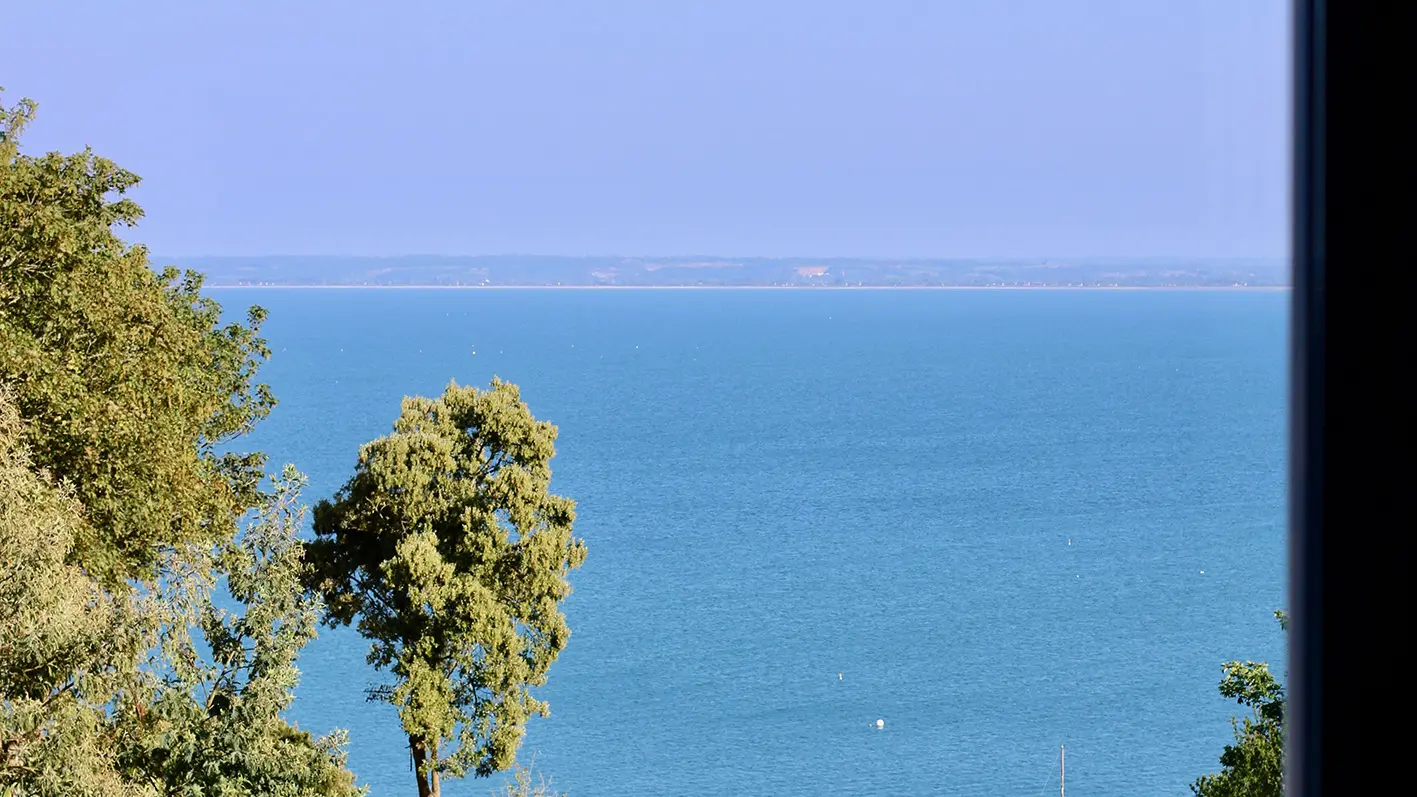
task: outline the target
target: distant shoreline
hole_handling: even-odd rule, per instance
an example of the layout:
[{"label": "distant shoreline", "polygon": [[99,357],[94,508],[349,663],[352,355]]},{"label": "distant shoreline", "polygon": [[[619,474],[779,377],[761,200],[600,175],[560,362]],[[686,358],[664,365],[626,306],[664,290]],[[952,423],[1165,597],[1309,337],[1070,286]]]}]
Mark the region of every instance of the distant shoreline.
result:
[{"label": "distant shoreline", "polygon": [[808,292],[831,292],[881,290],[896,291],[942,291],[1234,291],[1289,291],[1293,286],[1071,286],[970,286],[966,285],[944,286],[792,286],[750,285],[462,285],[304,285],[300,284],[270,285],[210,284],[203,288],[223,290],[238,290],[243,289],[274,290],[286,289],[297,290],[475,290],[774,290]]}]

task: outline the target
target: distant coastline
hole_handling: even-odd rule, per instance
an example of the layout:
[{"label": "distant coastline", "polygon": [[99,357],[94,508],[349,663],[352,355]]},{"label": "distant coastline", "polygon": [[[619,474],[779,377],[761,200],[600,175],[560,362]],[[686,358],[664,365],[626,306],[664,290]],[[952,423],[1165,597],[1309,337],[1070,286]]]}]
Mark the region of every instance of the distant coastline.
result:
[{"label": "distant coastline", "polygon": [[450,290],[454,291],[523,290],[771,290],[811,292],[872,291],[1288,291],[1292,287],[1284,285],[1172,285],[1150,286],[1101,285],[1034,285],[1030,286],[988,285],[914,285],[900,286],[878,285],[846,286],[746,285],[446,285],[386,284],[359,285],[337,284],[210,284],[203,287],[218,290],[281,290]]},{"label": "distant coastline", "polygon": [[153,257],[154,264],[189,268],[204,274],[209,285],[227,287],[506,289],[950,289],[1102,289],[1283,288],[1291,279],[1284,259],[1101,258],[1069,260],[1001,259],[730,258],[705,256],[643,257],[469,256],[457,257],[407,255],[399,257],[289,256],[237,257]]}]

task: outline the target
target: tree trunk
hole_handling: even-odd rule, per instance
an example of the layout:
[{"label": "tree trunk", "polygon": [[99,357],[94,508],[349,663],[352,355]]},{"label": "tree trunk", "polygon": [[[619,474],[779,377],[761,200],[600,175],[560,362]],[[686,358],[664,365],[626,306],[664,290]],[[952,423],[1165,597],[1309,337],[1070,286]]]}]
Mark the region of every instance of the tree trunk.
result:
[{"label": "tree trunk", "polygon": [[410,737],[410,747],[413,757],[419,797],[440,797],[440,784],[438,774],[434,768],[436,764],[436,747],[431,751],[423,740]]}]

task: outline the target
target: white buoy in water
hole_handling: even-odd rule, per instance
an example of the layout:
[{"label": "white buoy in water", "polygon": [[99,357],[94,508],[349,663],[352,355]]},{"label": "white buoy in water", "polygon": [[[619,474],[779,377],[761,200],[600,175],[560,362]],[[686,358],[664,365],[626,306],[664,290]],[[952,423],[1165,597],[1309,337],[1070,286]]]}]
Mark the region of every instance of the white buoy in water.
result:
[{"label": "white buoy in water", "polygon": [[843,674],[839,672],[839,680],[843,680]]},{"label": "white buoy in water", "polygon": [[884,720],[879,718],[876,722],[877,729],[883,729],[884,725]]}]

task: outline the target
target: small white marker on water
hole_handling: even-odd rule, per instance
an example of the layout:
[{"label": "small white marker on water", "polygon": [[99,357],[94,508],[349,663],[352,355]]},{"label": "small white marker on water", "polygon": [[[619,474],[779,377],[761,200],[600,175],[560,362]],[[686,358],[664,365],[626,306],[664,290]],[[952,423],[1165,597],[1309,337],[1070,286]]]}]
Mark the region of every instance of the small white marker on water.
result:
[{"label": "small white marker on water", "polygon": [[875,724],[875,725],[878,730],[884,728],[884,719],[878,719]]}]

